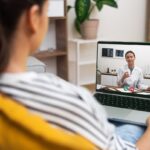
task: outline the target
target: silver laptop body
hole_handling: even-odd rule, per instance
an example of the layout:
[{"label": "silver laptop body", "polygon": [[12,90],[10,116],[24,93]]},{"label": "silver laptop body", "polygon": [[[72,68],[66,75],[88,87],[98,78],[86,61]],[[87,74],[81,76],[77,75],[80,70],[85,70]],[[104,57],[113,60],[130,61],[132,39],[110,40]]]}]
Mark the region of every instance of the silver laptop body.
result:
[{"label": "silver laptop body", "polygon": [[[115,120],[129,122],[137,124],[145,124],[146,119],[150,114],[150,108],[149,110],[150,105],[149,100],[150,102],[150,93],[145,92],[141,91],[136,93],[132,93],[131,91],[124,91],[124,89],[117,88],[117,72],[118,68],[126,64],[125,57],[125,55],[126,51],[133,50],[136,56],[136,66],[138,66],[142,69],[144,78],[143,83],[149,85],[150,87],[150,58],[149,60],[150,54],[150,43],[123,42],[103,41],[99,41],[97,44],[97,54],[96,75],[96,91],[94,95],[99,102],[103,104],[110,119]],[[132,98],[134,102],[134,103],[138,105],[136,108],[131,108],[133,107],[128,106],[128,102],[124,102],[127,101],[132,102]],[[101,101],[101,96],[98,95],[104,95],[104,99],[102,103]],[[122,104],[119,105],[119,104],[121,100],[126,105]],[[113,104],[117,102],[118,102],[117,106]],[[143,106],[147,106],[146,110]],[[112,97],[117,97],[116,100]],[[142,103],[140,107],[140,104],[137,103]],[[109,100],[110,98],[110,102],[109,104]],[[147,102],[145,105],[145,101]]]}]

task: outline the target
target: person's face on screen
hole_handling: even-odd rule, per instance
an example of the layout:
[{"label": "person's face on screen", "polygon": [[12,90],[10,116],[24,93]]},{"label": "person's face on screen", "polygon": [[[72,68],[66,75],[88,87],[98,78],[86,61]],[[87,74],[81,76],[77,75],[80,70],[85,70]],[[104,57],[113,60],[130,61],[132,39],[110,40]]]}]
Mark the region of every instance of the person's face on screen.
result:
[{"label": "person's face on screen", "polygon": [[134,54],[130,53],[128,53],[125,58],[129,66],[130,65],[134,65],[135,58]]}]

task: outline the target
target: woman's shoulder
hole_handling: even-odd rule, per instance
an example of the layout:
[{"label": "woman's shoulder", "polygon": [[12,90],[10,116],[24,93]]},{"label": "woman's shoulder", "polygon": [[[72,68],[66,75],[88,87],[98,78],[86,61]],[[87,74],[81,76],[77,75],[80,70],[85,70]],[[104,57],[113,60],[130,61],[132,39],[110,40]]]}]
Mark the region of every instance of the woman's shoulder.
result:
[{"label": "woman's shoulder", "polygon": [[29,72],[25,72],[23,73],[4,73],[0,75],[0,82],[3,83],[14,84],[18,83],[23,85],[23,83],[30,83],[28,84],[33,85],[42,84],[42,86],[51,86],[56,87],[56,88],[61,90],[70,92],[79,93],[79,91],[85,91],[85,89],[78,86],[74,85],[55,75],[51,73],[43,73]]},{"label": "woman's shoulder", "polygon": [[84,88],[73,84],[55,75],[50,73],[45,73],[43,74],[37,74],[36,78],[34,80],[45,83],[45,85],[54,86],[59,89],[60,89],[61,93],[63,90],[63,92],[72,94],[78,96],[76,97],[80,97],[82,99],[87,99],[88,96],[91,96],[92,97],[90,92],[86,89]]},{"label": "woman's shoulder", "polygon": [[92,105],[94,98],[89,90],[83,87],[75,85],[53,74],[45,74],[41,77],[44,78],[42,79],[46,81],[47,79],[47,84],[49,81],[52,85],[53,82],[54,85],[59,87],[60,89],[61,90],[65,92],[65,93],[69,93],[77,97],[81,100],[82,100],[87,103],[91,103]]},{"label": "woman's shoulder", "polygon": [[[49,73],[41,74],[33,72],[28,72],[19,74],[18,73],[12,74],[10,73],[1,75],[0,78],[0,82],[4,88],[6,86],[13,87],[13,89],[15,89],[27,92],[28,93],[37,93],[40,95],[44,95],[44,94],[53,96],[58,97],[61,99],[65,98],[66,99],[70,101],[72,101],[72,99],[75,103],[79,103],[84,106],[87,107],[87,105],[89,105],[88,107],[87,109],[89,109],[91,110],[92,105],[90,105],[89,104],[90,104],[94,103],[94,99],[92,95],[89,91],[84,88],[74,85],[68,82],[53,74]],[[11,92],[9,91],[5,91],[4,89],[4,92]]]}]

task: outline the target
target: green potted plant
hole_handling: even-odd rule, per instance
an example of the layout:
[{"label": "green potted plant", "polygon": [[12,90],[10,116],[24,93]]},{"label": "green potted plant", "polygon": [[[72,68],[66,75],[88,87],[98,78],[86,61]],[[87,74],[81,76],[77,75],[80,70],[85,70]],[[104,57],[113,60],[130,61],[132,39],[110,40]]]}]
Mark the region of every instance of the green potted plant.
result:
[{"label": "green potted plant", "polygon": [[97,19],[91,19],[90,16],[93,11],[95,8],[99,10],[97,11],[101,11],[104,5],[107,5],[115,8],[119,7],[117,6],[117,2],[114,0],[75,0],[75,6],[73,7],[69,5],[68,8],[68,12],[71,8],[75,8],[75,12],[76,16],[75,21],[75,27],[77,31],[81,34],[83,39],[93,39],[97,37],[97,30],[99,22],[99,20]]}]

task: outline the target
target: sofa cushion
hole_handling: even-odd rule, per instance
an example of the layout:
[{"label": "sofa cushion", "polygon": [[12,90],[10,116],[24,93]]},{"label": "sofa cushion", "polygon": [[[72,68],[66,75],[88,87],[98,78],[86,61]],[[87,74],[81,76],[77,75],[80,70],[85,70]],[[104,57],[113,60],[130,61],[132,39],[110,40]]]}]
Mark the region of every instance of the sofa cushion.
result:
[{"label": "sofa cushion", "polygon": [[3,150],[95,150],[95,146],[91,143],[82,137],[77,134],[74,134],[66,131],[62,129],[56,127],[45,122],[42,118],[37,115],[30,113],[27,109],[10,98],[3,95],[0,95],[0,149]]},{"label": "sofa cushion", "polygon": [[29,58],[28,56],[27,65],[27,71],[33,71],[38,73],[42,73],[46,72],[46,65],[41,61],[34,57],[30,56]]}]

